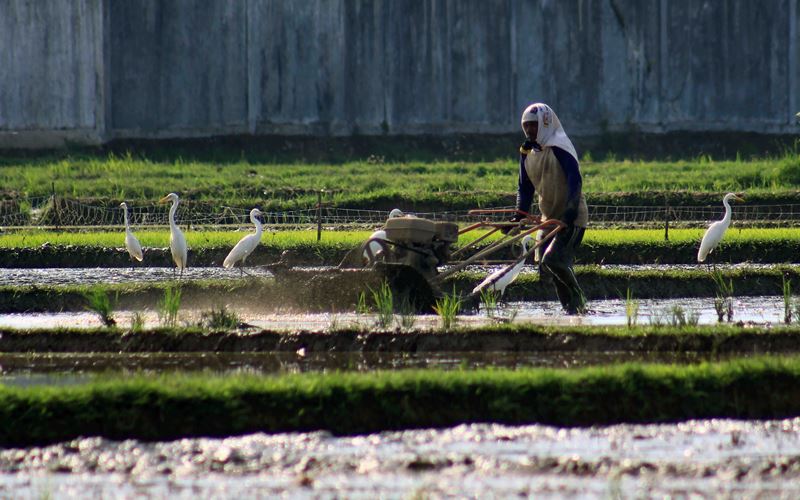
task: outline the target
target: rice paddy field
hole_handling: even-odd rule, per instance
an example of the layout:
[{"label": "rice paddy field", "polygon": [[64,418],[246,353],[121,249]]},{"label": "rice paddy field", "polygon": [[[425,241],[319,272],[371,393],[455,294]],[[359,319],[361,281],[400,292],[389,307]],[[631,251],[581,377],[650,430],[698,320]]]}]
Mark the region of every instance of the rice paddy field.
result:
[{"label": "rice paddy field", "polygon": [[[391,163],[374,156],[362,161],[349,160],[336,163],[300,163],[248,160],[246,156],[207,161],[177,157],[152,159],[127,152],[102,155],[78,154],[38,158],[3,158],[0,162],[0,183],[7,196],[40,197],[55,193],[60,196],[90,200],[153,202],[169,191],[177,192],[185,199],[197,202],[210,201],[233,206],[259,206],[267,210],[305,208],[317,203],[317,191],[326,190],[325,201],[337,206],[356,208],[374,208],[378,205],[395,202],[417,210],[424,208],[450,209],[508,205],[516,192],[517,166],[514,158],[488,161],[455,161],[443,159]],[[581,166],[586,194],[598,203],[618,198],[620,193],[630,193],[642,203],[652,196],[651,202],[660,204],[670,197],[680,200],[689,192],[708,202],[719,193],[744,190],[751,199],[779,199],[793,196],[800,181],[800,154],[797,150],[776,151],[773,158],[717,160],[705,155],[693,160],[665,161],[634,161],[614,158],[594,159],[585,153]],[[704,197],[702,193],[715,193],[714,197]]]},{"label": "rice paddy field", "polygon": [[[260,495],[308,498],[575,497],[796,497],[800,466],[800,400],[794,392],[800,372],[800,219],[737,220],[737,205],[731,226],[705,265],[695,260],[705,224],[654,229],[635,224],[588,228],[574,270],[589,302],[586,315],[565,316],[552,289],[530,261],[501,297],[478,296],[472,287],[519,255],[515,246],[474,262],[438,283],[433,307],[417,308],[389,284],[384,270],[339,268],[381,224],[351,227],[304,225],[268,225],[244,272],[221,267],[226,254],[253,226],[246,224],[181,224],[189,247],[187,270],[174,273],[168,228],[153,224],[132,226],[144,250],[144,262],[132,262],[125,251],[122,225],[69,227],[31,224],[0,229],[0,497],[232,497]],[[184,204],[286,210],[314,208],[321,189],[325,205],[352,209],[451,212],[512,205],[518,176],[515,160],[458,156],[400,159],[393,155],[308,161],[245,151],[220,156],[167,153],[73,151],[65,154],[4,156],[0,161],[1,200],[23,206],[32,199],[54,195],[97,207],[117,207],[121,201],[166,212],[156,201],[169,192],[179,193]],[[744,192],[747,206],[795,204],[800,184],[800,156],[795,147],[765,157],[647,161],[583,155],[584,190],[590,204],[638,206],[719,206],[724,192]],[[460,236],[454,252],[487,234],[482,229]],[[475,253],[504,238],[492,233],[466,254]]]}]

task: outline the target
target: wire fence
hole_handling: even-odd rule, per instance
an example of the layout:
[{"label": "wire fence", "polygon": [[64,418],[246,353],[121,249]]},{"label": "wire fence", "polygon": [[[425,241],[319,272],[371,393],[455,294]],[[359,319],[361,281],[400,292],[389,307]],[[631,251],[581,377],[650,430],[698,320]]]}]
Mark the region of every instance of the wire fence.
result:
[{"label": "wire fence", "polygon": [[[0,200],[0,226],[7,228],[16,227],[81,227],[118,226],[124,223],[123,208],[108,205],[104,201],[79,200],[62,197],[44,197],[9,200]],[[613,225],[635,227],[650,227],[663,224],[694,226],[720,219],[724,213],[723,206],[645,206],[589,205],[589,218],[592,225]],[[265,212],[261,218],[264,224],[272,226],[320,225],[342,227],[378,225],[385,222],[389,212],[382,210],[353,209],[326,206],[294,210]],[[239,226],[249,224],[249,207],[237,207],[182,200],[176,214],[176,222],[186,226]],[[777,205],[736,205],[733,209],[733,219],[739,223],[767,225],[771,224],[800,225],[800,204],[781,204]],[[130,224],[136,226],[167,226],[169,206],[153,205],[129,207]],[[438,211],[434,212],[415,212],[415,215],[433,220],[470,223],[482,220],[506,220],[510,214],[471,215],[464,211]]]}]

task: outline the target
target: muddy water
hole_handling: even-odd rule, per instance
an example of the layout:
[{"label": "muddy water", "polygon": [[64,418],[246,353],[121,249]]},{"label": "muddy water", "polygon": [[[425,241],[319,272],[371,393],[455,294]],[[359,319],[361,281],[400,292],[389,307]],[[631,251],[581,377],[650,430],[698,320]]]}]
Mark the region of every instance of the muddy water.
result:
[{"label": "muddy water", "polygon": [[0,496],[22,498],[196,498],[287,497],[308,498],[426,498],[463,497],[608,498],[673,497],[796,498],[800,492],[800,419],[773,421],[704,420],[662,425],[629,425],[568,429],[537,425],[514,427],[486,424],[464,425],[446,429],[391,432],[352,437],[335,437],[323,432],[272,435],[256,434],[225,439],[186,439],[163,443],[116,442],[93,437],[41,448],[0,450]]},{"label": "muddy water", "polygon": [[[136,267],[132,268],[33,268],[29,269],[7,268],[0,268],[0,285],[60,285],[130,283],[143,282],[161,282],[173,280],[178,276],[171,268],[157,267]],[[221,267],[189,267],[183,271],[182,280],[227,279],[235,279],[241,276],[239,269],[225,269]],[[253,276],[267,277],[272,276],[270,272],[262,268],[248,268],[247,272]]]},{"label": "muddy water", "polygon": [[[625,300],[590,300],[588,314],[581,316],[565,316],[558,301],[511,302],[503,304],[491,316],[481,307],[477,314],[459,316],[456,323],[462,326],[478,326],[496,323],[497,321],[551,325],[625,325],[627,321]],[[377,320],[374,314],[338,313],[307,314],[285,313],[267,313],[233,307],[229,308],[237,313],[242,321],[254,329],[268,329],[278,331],[310,330],[317,331],[333,331],[343,328],[374,328]],[[668,324],[675,319],[676,307],[681,308],[685,319],[696,316],[698,324],[716,324],[718,319],[712,298],[683,298],[679,299],[643,299],[638,301],[639,309],[636,319],[639,325]],[[24,313],[0,314],[0,327],[26,329],[49,328],[96,328],[103,325],[97,316],[89,312],[65,312],[61,313]],[[784,311],[783,297],[775,296],[734,297],[733,321],[777,324],[782,322]],[[390,330],[400,326],[403,320],[413,323],[411,329],[422,331],[435,330],[441,328],[441,320],[436,315],[422,315],[403,317],[396,314]],[[121,328],[130,327],[135,314],[140,314],[146,329],[160,325],[157,313],[153,311],[116,311],[113,316]],[[200,322],[203,311],[186,309],[179,312],[179,324],[192,325]]]},{"label": "muddy water", "polygon": [[[108,283],[159,282],[172,280],[175,276],[172,268],[158,267],[134,267],[132,268],[32,268],[28,269],[8,268],[0,268],[0,285],[62,285]],[[241,276],[239,269],[225,269],[221,267],[189,267],[184,271],[183,280],[220,279],[235,279]],[[705,270],[707,266],[699,266],[695,264],[683,265],[654,265],[602,265],[603,269],[631,271],[660,270]],[[742,264],[722,264],[716,267],[720,270],[751,269],[768,269],[775,265],[744,263]],[[245,270],[252,276],[269,277],[273,275],[265,268],[253,267]],[[489,273],[501,268],[500,266],[470,266],[466,270]],[[537,272],[534,266],[528,266],[523,270],[524,274]],[[332,268],[324,267],[320,271]]]}]

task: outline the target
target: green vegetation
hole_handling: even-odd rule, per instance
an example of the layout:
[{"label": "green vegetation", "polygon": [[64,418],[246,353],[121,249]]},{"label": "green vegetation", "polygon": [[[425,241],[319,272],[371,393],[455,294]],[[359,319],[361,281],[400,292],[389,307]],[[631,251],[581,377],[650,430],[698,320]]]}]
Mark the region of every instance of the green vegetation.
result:
[{"label": "green vegetation", "polygon": [[387,281],[383,281],[378,288],[374,290],[370,288],[370,292],[372,296],[375,309],[377,313],[377,324],[379,328],[386,328],[391,325],[393,319],[394,311],[393,296],[392,291]]},{"label": "green vegetation", "polygon": [[[518,174],[511,144],[506,159],[491,161],[425,161],[385,162],[379,157],[337,164],[323,163],[275,163],[241,156],[220,161],[185,160],[180,157],[169,159],[153,159],[131,154],[99,156],[81,155],[4,159],[0,171],[0,182],[6,190],[28,196],[50,196],[52,182],[58,195],[87,199],[104,199],[113,204],[125,199],[138,203],[151,203],[171,190],[194,202],[211,201],[234,206],[260,205],[262,209],[306,208],[315,204],[318,190],[326,190],[326,201],[337,206],[362,207],[388,206],[399,201],[416,206],[467,207],[508,205],[515,188]],[[675,192],[679,190],[720,192],[743,191],[774,196],[777,191],[793,191],[800,182],[800,155],[796,147],[770,158],[745,160],[717,161],[705,154],[693,160],[667,161],[593,160],[586,154],[583,160],[584,188],[587,193],[636,192],[650,191]]]},{"label": "green vegetation", "polygon": [[714,301],[715,312],[717,313],[718,321],[722,322],[725,316],[727,316],[727,321],[731,322],[734,314],[733,305],[734,288],[732,279],[728,279],[727,283],[720,271],[713,271],[711,275],[714,281],[716,289],[716,295]]},{"label": "green vegetation", "polygon": [[[592,247],[596,246],[611,247],[621,245],[642,245],[666,248],[687,244],[698,246],[705,229],[692,229],[670,229],[670,240],[665,242],[663,230],[632,229],[591,229],[586,232],[582,245]],[[0,233],[0,248],[30,248],[44,245],[114,247],[122,247],[124,243],[124,231],[60,232],[33,230]],[[265,232],[260,245],[283,249],[310,246],[316,246],[350,249],[364,242],[371,235],[372,230],[340,231],[323,231],[321,242],[316,241],[316,229],[291,231],[283,230]],[[722,245],[746,244],[751,245],[763,245],[790,242],[796,244],[800,239],[800,228],[772,228],[760,229],[735,227],[726,232]],[[242,232],[230,231],[190,231],[184,232],[191,249],[230,247],[235,245],[242,236]],[[169,243],[169,230],[138,230],[136,234],[143,247],[166,247]],[[485,233],[474,231],[459,238],[459,245],[467,244]],[[497,237],[492,236],[483,242],[493,242]]]},{"label": "green vegetation", "polygon": [[636,326],[638,319],[640,304],[638,300],[636,300],[631,292],[630,287],[626,291],[625,303],[626,321],[628,328]]},{"label": "green vegetation", "polygon": [[169,328],[174,328],[177,324],[178,314],[180,307],[182,290],[178,287],[167,286],[164,290],[163,298],[158,305],[158,313],[159,319],[162,325]]},{"label": "green vegetation", "polygon": [[[539,369],[452,371],[422,370],[392,372],[303,374],[274,377],[240,376],[131,376],[104,379],[77,386],[0,387],[0,445],[23,446],[69,440],[79,436],[101,435],[113,439],[169,440],[185,436],[221,436],[261,431],[278,432],[326,429],[338,434],[366,433],[389,429],[450,426],[465,422],[540,423],[565,426],[607,424],[622,422],[659,422],[696,418],[779,418],[800,414],[800,360],[796,358],[764,358],[688,366],[633,364],[575,369]],[[781,390],[764,391],[765,386]]]},{"label": "green vegetation", "polygon": [[457,315],[461,309],[462,303],[460,296],[454,286],[452,293],[446,294],[440,299],[438,299],[433,307],[434,311],[438,314],[442,322],[442,327],[444,331],[448,331],[454,326]]},{"label": "green vegetation", "polygon": [[214,307],[208,311],[201,312],[201,326],[205,327],[211,330],[232,330],[238,328],[240,321],[238,314],[230,310],[225,305],[221,305],[218,307]]},{"label": "green vegetation", "polygon": [[97,314],[101,321],[106,326],[115,326],[116,323],[112,316],[114,307],[107,291],[101,288],[93,288],[84,294],[84,296],[88,302],[87,309]]}]

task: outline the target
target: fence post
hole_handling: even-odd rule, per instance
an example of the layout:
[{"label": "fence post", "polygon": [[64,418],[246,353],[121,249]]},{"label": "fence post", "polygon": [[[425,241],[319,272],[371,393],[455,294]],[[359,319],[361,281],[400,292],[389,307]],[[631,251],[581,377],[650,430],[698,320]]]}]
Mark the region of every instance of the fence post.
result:
[{"label": "fence post", "polygon": [[61,221],[60,212],[59,206],[54,186],[54,182],[51,182],[51,188],[53,204],[55,210],[56,218],[56,230],[60,230]]},{"label": "fence post", "polygon": [[665,229],[664,235],[665,241],[669,241],[669,230],[670,208],[669,203],[667,200],[665,207],[665,222],[664,231]]},{"label": "fence post", "polygon": [[321,239],[322,223],[322,216],[321,212],[322,204],[322,196],[323,190],[318,191],[317,215],[317,239],[318,243]]}]

